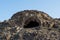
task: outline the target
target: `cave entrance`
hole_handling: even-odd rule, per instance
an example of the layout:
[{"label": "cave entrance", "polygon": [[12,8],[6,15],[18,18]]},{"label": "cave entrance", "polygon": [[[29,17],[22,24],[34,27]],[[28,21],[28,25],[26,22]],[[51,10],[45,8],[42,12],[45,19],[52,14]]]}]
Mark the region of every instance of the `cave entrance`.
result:
[{"label": "cave entrance", "polygon": [[32,28],[39,27],[39,22],[36,21],[38,20],[33,19],[35,20],[27,20],[25,23],[24,28]]}]

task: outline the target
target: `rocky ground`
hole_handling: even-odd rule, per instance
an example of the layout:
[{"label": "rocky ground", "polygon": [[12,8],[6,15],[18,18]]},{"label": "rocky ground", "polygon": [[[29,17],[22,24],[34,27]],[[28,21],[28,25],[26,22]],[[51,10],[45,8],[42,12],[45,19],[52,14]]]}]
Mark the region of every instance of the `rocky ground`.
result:
[{"label": "rocky ground", "polygon": [[41,11],[33,10],[23,10],[25,11],[21,11],[14,14],[10,19],[6,21],[6,19],[4,22],[0,22],[0,40],[60,40],[60,19],[59,18],[55,18],[55,19],[49,16],[48,14]]}]

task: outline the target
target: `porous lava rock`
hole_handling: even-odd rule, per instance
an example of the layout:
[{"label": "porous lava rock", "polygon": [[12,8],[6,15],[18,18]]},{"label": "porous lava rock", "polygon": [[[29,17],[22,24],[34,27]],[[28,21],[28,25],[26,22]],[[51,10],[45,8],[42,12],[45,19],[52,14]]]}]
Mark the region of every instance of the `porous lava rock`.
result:
[{"label": "porous lava rock", "polygon": [[2,22],[0,22],[0,40],[60,40],[60,19],[56,18],[55,19],[51,17],[46,13],[41,11],[33,10],[23,10],[25,11],[21,11],[14,14],[10,19],[6,21],[6,20]]}]

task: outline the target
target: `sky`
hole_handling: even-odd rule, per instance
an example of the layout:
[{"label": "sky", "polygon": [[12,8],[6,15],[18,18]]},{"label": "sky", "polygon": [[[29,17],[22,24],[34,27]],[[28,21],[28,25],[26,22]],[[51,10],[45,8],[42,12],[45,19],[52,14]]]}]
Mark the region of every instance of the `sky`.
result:
[{"label": "sky", "polygon": [[13,15],[14,14],[17,12],[25,10],[35,10],[42,11],[46,13],[52,17],[55,18],[60,18],[60,0],[0,0],[0,21],[2,21],[10,19]]}]

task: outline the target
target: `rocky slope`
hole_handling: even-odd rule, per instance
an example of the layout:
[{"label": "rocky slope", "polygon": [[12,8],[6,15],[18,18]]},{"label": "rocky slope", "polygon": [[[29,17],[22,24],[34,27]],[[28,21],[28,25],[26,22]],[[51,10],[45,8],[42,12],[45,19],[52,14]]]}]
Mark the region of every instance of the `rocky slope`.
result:
[{"label": "rocky slope", "polygon": [[60,40],[60,19],[55,18],[57,19],[55,19],[49,16],[48,14],[41,11],[33,10],[23,10],[25,11],[21,11],[14,14],[11,18],[11,20],[10,18],[7,22],[6,19],[4,22],[0,22],[0,40]]}]

